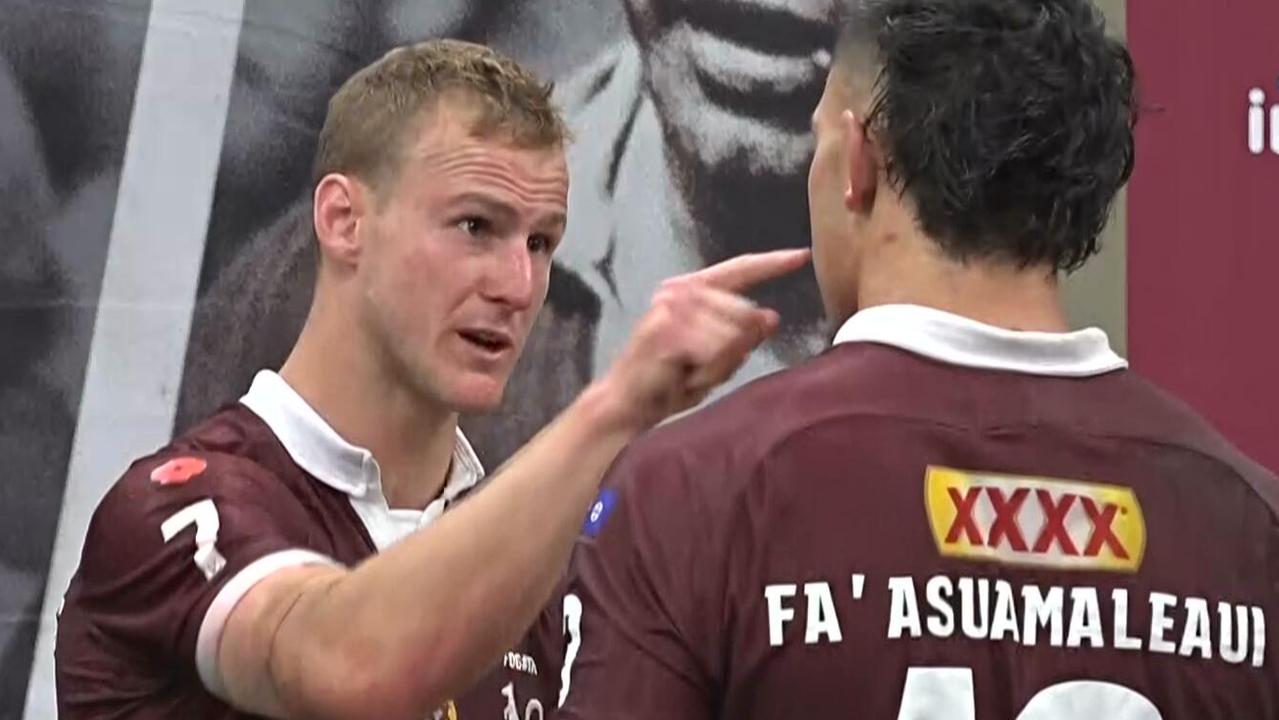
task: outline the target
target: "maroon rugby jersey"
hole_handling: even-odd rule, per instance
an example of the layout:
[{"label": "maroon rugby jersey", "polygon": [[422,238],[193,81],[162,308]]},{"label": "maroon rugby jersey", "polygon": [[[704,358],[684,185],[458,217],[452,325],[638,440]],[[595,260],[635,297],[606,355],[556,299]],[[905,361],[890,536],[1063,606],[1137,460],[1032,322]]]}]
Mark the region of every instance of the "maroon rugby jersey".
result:
[{"label": "maroon rugby jersey", "polygon": [[[233,605],[257,582],[276,570],[305,563],[337,563],[351,567],[429,523],[478,484],[484,472],[469,445],[459,432],[451,474],[440,498],[423,511],[389,509],[381,491],[377,466],[368,451],[345,443],[277,374],[263,372],[239,404],[228,407],[158,453],[135,462],[107,494],[93,516],[76,572],[59,615],[56,653],[58,713],[62,720],[117,718],[136,720],[237,720],[250,717],[222,701],[215,654],[222,627]],[[509,653],[472,691],[434,714],[439,718],[506,720],[515,710],[521,719],[554,702],[554,688],[543,690],[544,681],[558,682],[555,672],[538,667],[538,639],[532,636]]]},{"label": "maroon rugby jersey", "polygon": [[711,408],[658,430],[627,449],[611,472],[575,552],[562,615],[567,632],[563,719],[766,720],[835,718],[961,720],[1193,720],[1279,717],[1274,628],[1279,622],[1279,493],[1276,478],[1237,453],[1193,413],[1129,371],[1098,329],[1064,334],[1012,333],[920,306],[888,306],[862,311],[843,327],[833,348],[811,362],[760,380]]}]

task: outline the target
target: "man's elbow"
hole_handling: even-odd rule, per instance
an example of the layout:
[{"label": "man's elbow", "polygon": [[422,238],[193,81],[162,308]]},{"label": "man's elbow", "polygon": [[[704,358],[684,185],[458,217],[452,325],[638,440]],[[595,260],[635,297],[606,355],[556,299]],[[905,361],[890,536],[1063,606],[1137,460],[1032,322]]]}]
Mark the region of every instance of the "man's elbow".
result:
[{"label": "man's elbow", "polygon": [[449,700],[448,690],[444,687],[446,673],[440,672],[439,661],[427,662],[419,657],[406,657],[376,641],[353,639],[344,646],[309,651],[296,670],[280,672],[292,678],[279,684],[281,698],[294,715],[332,720],[364,720],[368,718],[383,718],[387,720],[422,720]]},{"label": "man's elbow", "polygon": [[343,576],[319,581],[300,596],[279,624],[269,653],[271,672],[279,699],[291,715],[336,720],[375,718],[422,720],[447,701],[458,688],[455,662],[467,641],[466,634],[448,623],[423,620],[407,625],[391,622],[369,606],[342,593]]}]

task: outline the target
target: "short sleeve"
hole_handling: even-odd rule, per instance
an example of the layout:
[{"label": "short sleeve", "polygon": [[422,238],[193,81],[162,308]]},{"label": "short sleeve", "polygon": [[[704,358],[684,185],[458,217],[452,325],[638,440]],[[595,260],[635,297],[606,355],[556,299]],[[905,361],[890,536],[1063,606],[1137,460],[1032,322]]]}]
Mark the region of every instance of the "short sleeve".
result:
[{"label": "short sleeve", "polygon": [[79,566],[59,615],[58,665],[60,691],[75,692],[76,679],[100,677],[103,667],[167,665],[170,671],[195,670],[212,694],[224,696],[215,656],[225,622],[234,606],[256,583],[283,568],[307,564],[334,563],[312,543],[312,525],[304,505],[279,478],[252,462],[231,455],[195,454],[138,461],[110,491],[95,512],[86,535]]},{"label": "short sleeve", "polygon": [[611,470],[588,517],[571,562],[568,590],[562,603],[565,645],[559,702],[563,718],[575,720],[593,718],[698,720],[711,717],[723,604],[716,601],[721,573],[707,563],[714,552],[716,522],[702,514],[707,511],[679,453],[666,453],[657,448],[629,449]]}]

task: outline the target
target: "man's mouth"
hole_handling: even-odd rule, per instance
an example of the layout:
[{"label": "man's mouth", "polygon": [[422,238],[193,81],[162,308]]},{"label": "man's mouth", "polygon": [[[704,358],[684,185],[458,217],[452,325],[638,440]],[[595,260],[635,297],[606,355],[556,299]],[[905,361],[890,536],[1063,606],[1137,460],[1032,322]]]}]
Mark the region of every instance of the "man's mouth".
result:
[{"label": "man's mouth", "polygon": [[457,331],[463,340],[490,354],[500,353],[513,347],[513,341],[510,335],[504,332],[495,330],[478,328],[470,328]]}]

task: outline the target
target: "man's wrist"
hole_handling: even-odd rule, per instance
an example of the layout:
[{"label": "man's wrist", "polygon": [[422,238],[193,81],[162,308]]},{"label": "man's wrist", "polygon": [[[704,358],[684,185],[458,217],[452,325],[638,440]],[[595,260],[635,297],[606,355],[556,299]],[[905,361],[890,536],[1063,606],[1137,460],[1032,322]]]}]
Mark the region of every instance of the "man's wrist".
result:
[{"label": "man's wrist", "polygon": [[590,384],[578,397],[574,404],[574,412],[580,413],[587,426],[602,434],[618,436],[623,442],[628,442],[654,425],[651,419],[647,418],[643,408],[618,386],[615,378],[608,374]]}]

